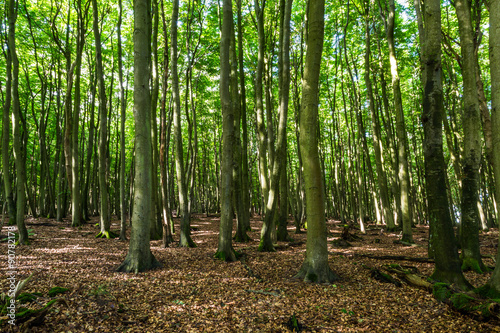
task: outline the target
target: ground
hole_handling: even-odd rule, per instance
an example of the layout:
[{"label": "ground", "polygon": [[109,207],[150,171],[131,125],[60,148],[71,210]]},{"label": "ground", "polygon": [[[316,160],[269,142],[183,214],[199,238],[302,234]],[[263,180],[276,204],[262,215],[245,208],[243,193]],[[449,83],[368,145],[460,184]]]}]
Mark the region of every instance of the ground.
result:
[{"label": "ground", "polygon": [[[29,332],[288,332],[295,326],[306,332],[500,332],[497,321],[479,321],[462,314],[439,302],[428,292],[404,284],[400,287],[371,278],[371,270],[390,263],[415,266],[422,274],[431,275],[434,264],[367,258],[358,255],[363,254],[426,257],[427,227],[416,227],[413,231],[417,246],[408,247],[393,242],[401,237],[399,233],[384,233],[378,226],[370,226],[366,236],[354,230],[361,238],[350,242],[354,246],[344,249],[335,247],[332,242],[341,235],[342,227],[335,221],[328,221],[329,237],[330,267],[341,278],[334,285],[318,285],[290,279],[298,272],[305,255],[305,234],[294,235],[293,222],[288,223],[294,242],[279,242],[275,253],[257,252],[261,222],[258,218],[252,219],[252,231],[248,233],[253,240],[248,243],[234,243],[235,249],[243,254],[242,261],[228,263],[215,259],[219,221],[218,217],[208,217],[201,215],[192,219],[192,235],[197,248],[161,247],[161,241],[151,241],[153,255],[163,264],[162,268],[139,274],[116,273],[115,268],[126,258],[128,242],[94,237],[100,231],[95,225],[97,219],[79,228],[72,228],[70,220],[60,222],[50,219],[27,219],[27,226],[30,231],[31,245],[15,247],[18,266],[18,280],[34,274],[25,291],[43,293],[39,300],[27,304],[31,309],[40,308],[51,299],[63,298],[67,303],[59,302],[51,308],[40,326],[30,327]],[[499,231],[495,230],[481,234],[482,255],[495,255]],[[0,243],[0,294],[9,290],[7,276],[7,243]],[[476,287],[484,284],[491,273],[480,275],[469,271],[466,276]],[[52,287],[62,287],[70,289],[65,293],[51,297],[46,296]],[[112,230],[119,233],[119,221],[113,220]],[[3,323],[0,331],[13,330],[10,325]],[[485,258],[485,265],[494,266],[493,259]],[[1,234],[6,236],[7,230],[4,226]]]}]

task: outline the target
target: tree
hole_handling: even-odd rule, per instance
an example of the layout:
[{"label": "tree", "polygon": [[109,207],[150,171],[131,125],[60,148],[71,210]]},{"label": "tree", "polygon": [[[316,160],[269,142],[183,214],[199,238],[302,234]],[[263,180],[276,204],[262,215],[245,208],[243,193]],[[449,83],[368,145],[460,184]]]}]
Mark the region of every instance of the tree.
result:
[{"label": "tree", "polygon": [[122,18],[123,7],[122,9],[122,0],[119,0],[119,16],[117,26],[117,44],[119,78],[120,90],[120,173],[119,177],[120,181],[120,192],[119,196],[120,206],[120,218],[121,222],[120,235],[120,240],[126,240],[126,222],[125,183],[125,171],[126,167],[125,158],[125,128],[126,108],[125,89],[123,79],[122,40],[121,34]]},{"label": "tree", "polygon": [[480,112],[476,81],[476,59],[471,18],[471,9],[468,1],[462,0],[456,0],[455,5],[459,24],[462,65],[464,112],[463,121],[464,139],[462,183],[460,242],[462,249],[462,270],[471,269],[479,273],[488,270],[482,261],[479,246],[479,214],[478,210],[479,194],[479,169],[481,162]]},{"label": "tree", "polygon": [[[28,233],[24,221],[26,205],[26,194],[25,190],[26,174],[25,156],[26,152],[26,147],[22,147],[21,138],[21,112],[19,96],[19,61],[16,50],[16,22],[17,18],[18,2],[14,0],[10,0],[8,8],[8,20],[9,26],[8,39],[8,43],[12,65],[12,82],[10,94],[12,95],[12,124],[14,144],[14,154],[17,177],[16,186],[16,223],[19,235],[19,244],[29,245]],[[28,136],[28,133],[23,134]]]},{"label": "tree", "polygon": [[101,37],[99,25],[99,14],[96,0],[92,0],[93,14],[93,28],[95,41],[96,55],[96,72],[98,83],[99,107],[99,142],[98,146],[99,154],[99,182],[100,204],[100,233],[96,236],[106,238],[110,238],[114,236],[110,231],[110,220],[108,204],[109,200],[107,180],[107,152],[108,128],[107,121],[108,117],[106,103],[105,79],[104,77],[102,56]]},{"label": "tree", "polygon": [[[493,156],[493,163],[495,179],[496,199],[497,203],[500,202],[500,0],[490,0],[490,15],[489,19],[490,27],[489,31],[490,55],[490,71],[492,80],[491,85],[492,112],[493,146],[492,152]],[[487,288],[492,289],[496,294],[496,299],[500,294],[500,263],[500,245],[497,256],[497,264],[490,279],[487,284]],[[497,211],[497,224],[500,219]]]},{"label": "tree", "polygon": [[150,73],[149,60],[150,56],[149,49],[150,38],[149,31],[149,0],[134,0],[134,110],[135,132],[135,145],[136,149],[135,160],[136,169],[134,181],[134,204],[129,252],[117,271],[137,273],[161,266],[150,251],[150,235],[151,205],[152,167],[151,169],[152,157],[150,123],[151,101],[149,87]]},{"label": "tree", "polygon": [[461,288],[468,289],[472,286],[464,278],[461,270],[449,207],[448,198],[446,194],[445,167],[443,152],[442,131],[442,119],[444,112],[442,81],[441,54],[441,13],[439,0],[428,0],[424,4],[425,39],[423,43],[424,48],[422,57],[423,73],[423,85],[424,89],[422,122],[424,130],[424,140],[425,174],[430,230],[430,244],[435,260],[435,269],[432,277],[436,280],[454,284]]},{"label": "tree", "polygon": [[398,159],[398,174],[400,189],[400,198],[401,214],[403,230],[402,241],[413,243],[412,232],[412,221],[410,201],[410,178],[408,166],[407,141],[407,134],[405,122],[398,66],[396,55],[394,35],[396,13],[394,0],[389,0],[389,8],[388,19],[386,25],[386,32],[389,49],[389,55],[391,70],[392,84],[394,99],[396,118],[396,128]]},{"label": "tree", "polygon": [[6,88],[5,86],[6,94],[3,107],[2,128],[2,172],[3,176],[5,197],[7,201],[9,217],[9,225],[14,225],[16,222],[16,206],[14,200],[10,170],[9,152],[10,152],[9,146],[10,138],[10,117],[12,101],[12,94],[10,93],[12,89],[12,61],[11,52],[6,52]]},{"label": "tree", "polygon": [[324,0],[310,0],[308,4],[308,30],[307,47],[303,80],[302,85],[302,99],[299,124],[300,128],[300,137],[299,142],[301,150],[306,198],[306,208],[308,228],[307,235],[306,256],[301,268],[295,277],[309,282],[324,283],[331,283],[337,278],[328,265],[327,232],[325,221],[325,202],[322,175],[320,164],[318,148],[318,108],[319,78],[324,35]]},{"label": "tree", "polygon": [[190,225],[189,206],[185,170],[184,165],[182,131],[181,126],[179,82],[178,71],[178,59],[177,30],[179,6],[179,0],[173,0],[173,4],[171,26],[171,45],[172,75],[173,115],[174,134],[175,146],[175,160],[177,183],[178,187],[180,212],[181,216],[180,237],[179,245],[185,247],[195,247],[195,244],[190,235]]},{"label": "tree", "polygon": [[223,5],[223,19],[221,32],[220,51],[220,95],[222,111],[223,125],[223,142],[221,178],[221,216],[218,248],[215,256],[226,261],[236,261],[236,254],[232,246],[232,230],[233,220],[232,197],[233,171],[233,156],[234,126],[234,114],[231,100],[230,89],[230,45],[233,22],[232,19],[232,0],[224,0]]}]

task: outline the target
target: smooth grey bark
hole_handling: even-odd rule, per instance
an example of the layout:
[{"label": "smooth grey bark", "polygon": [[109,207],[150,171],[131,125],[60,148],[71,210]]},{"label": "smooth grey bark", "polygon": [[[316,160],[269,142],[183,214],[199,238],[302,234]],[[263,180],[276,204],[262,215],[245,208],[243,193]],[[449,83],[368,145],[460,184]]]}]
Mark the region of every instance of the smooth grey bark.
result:
[{"label": "smooth grey bark", "polygon": [[425,38],[422,58],[423,72],[423,85],[424,89],[422,121],[424,130],[424,148],[426,189],[428,201],[428,207],[430,230],[430,245],[435,261],[435,269],[432,276],[435,280],[455,284],[460,288],[469,289],[471,286],[463,275],[461,270],[449,207],[448,198],[446,194],[445,169],[443,150],[442,119],[444,112],[442,81],[441,46],[441,21],[440,0],[427,0],[424,5]]},{"label": "smooth grey bark", "polygon": [[134,210],[133,208],[131,235],[128,254],[117,270],[121,272],[132,272],[137,273],[161,266],[150,251],[150,241],[151,197],[152,176],[151,171],[152,156],[150,128],[151,124],[151,104],[149,84],[150,76],[149,60],[150,56],[149,49],[149,0],[134,0],[134,110],[135,132],[135,166],[134,189]]},{"label": "smooth grey bark", "polygon": [[223,5],[223,19],[221,32],[220,51],[220,95],[222,111],[223,127],[223,146],[221,166],[221,216],[218,248],[215,257],[219,258],[226,261],[236,261],[236,254],[232,246],[232,232],[233,218],[232,199],[233,171],[233,161],[234,121],[234,115],[230,91],[230,73],[231,69],[230,62],[230,46],[232,27],[233,23],[232,18],[232,0],[224,0]]},{"label": "smooth grey bark", "polygon": [[310,0],[308,4],[308,29],[307,48],[302,86],[302,100],[299,124],[300,128],[300,141],[306,197],[306,205],[308,225],[306,251],[306,256],[301,268],[294,277],[308,282],[323,283],[331,283],[337,278],[330,268],[328,262],[327,231],[325,220],[325,202],[322,175],[320,164],[318,148],[318,122],[319,78],[324,35],[324,0]]},{"label": "smooth grey bark", "polygon": [[182,135],[180,113],[180,100],[179,87],[178,68],[177,61],[178,57],[177,32],[177,26],[179,11],[179,0],[173,0],[173,4],[171,26],[171,56],[172,68],[171,72],[172,78],[173,110],[173,118],[175,149],[175,160],[177,181],[179,197],[179,206],[181,213],[180,240],[179,245],[183,247],[194,247],[195,244],[190,235],[190,223],[188,195],[184,165]]},{"label": "smooth grey bark", "polygon": [[488,268],[482,263],[479,245],[479,213],[478,209],[479,195],[479,169],[481,161],[481,137],[480,132],[481,122],[476,80],[476,57],[474,47],[470,5],[467,0],[456,0],[455,5],[457,14],[460,36],[463,82],[463,100],[464,104],[463,123],[464,135],[463,139],[464,145],[462,163],[463,172],[462,177],[461,215],[460,236],[462,266],[462,270],[472,269],[479,273],[484,272]]}]

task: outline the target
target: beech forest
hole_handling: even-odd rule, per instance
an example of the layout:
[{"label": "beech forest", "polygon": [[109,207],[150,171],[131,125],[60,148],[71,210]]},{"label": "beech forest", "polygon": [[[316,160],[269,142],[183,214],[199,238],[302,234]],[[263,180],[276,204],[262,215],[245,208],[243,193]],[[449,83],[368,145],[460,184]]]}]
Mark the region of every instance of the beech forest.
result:
[{"label": "beech forest", "polygon": [[0,103],[1,107],[0,232],[0,332],[500,332],[500,96],[500,0],[109,0],[0,0]]}]

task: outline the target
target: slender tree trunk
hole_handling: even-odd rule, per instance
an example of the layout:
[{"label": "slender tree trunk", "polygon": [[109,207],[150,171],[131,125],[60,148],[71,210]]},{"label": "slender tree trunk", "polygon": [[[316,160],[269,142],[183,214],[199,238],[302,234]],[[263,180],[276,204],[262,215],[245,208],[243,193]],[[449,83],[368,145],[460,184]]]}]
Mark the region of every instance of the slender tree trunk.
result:
[{"label": "slender tree trunk", "polygon": [[412,230],[412,222],[410,196],[410,174],[409,176],[406,130],[404,114],[398,69],[398,65],[396,57],[394,34],[396,12],[395,9],[395,0],[389,0],[389,9],[386,32],[389,50],[389,56],[391,71],[395,110],[396,116],[396,128],[398,159],[398,172],[402,220],[403,231],[402,240],[409,243],[413,243]]},{"label": "slender tree trunk", "polygon": [[122,5],[122,0],[119,0],[119,17],[117,27],[117,43],[119,80],[120,90],[120,157],[119,184],[120,219],[121,221],[120,226],[120,240],[126,240],[126,205],[125,198],[126,194],[125,181],[125,171],[126,167],[125,158],[125,131],[126,109],[125,89],[123,79],[123,71],[121,31],[123,10]]},{"label": "slender tree trunk", "polygon": [[233,179],[233,165],[234,113],[232,109],[230,90],[230,46],[232,27],[233,23],[232,18],[232,0],[224,0],[223,5],[223,20],[221,32],[220,53],[220,95],[222,111],[223,127],[223,148],[221,182],[221,217],[218,248],[215,257],[219,258],[226,261],[236,261],[236,254],[232,246],[232,236],[233,215],[231,195]]},{"label": "slender tree trunk", "polygon": [[98,82],[99,106],[99,142],[98,146],[99,154],[99,169],[98,173],[99,181],[100,205],[100,233],[96,236],[101,237],[110,238],[113,236],[110,232],[110,223],[108,203],[109,199],[106,177],[107,165],[107,147],[108,129],[107,118],[108,118],[106,105],[107,101],[106,97],[101,46],[101,39],[99,27],[99,14],[96,0],[92,0],[93,14],[93,25],[96,53],[96,74]]},{"label": "slender tree trunk", "polygon": [[443,153],[442,124],[443,110],[444,106],[443,100],[441,56],[441,13],[439,0],[426,0],[424,9],[425,37],[422,59],[424,95],[422,121],[424,129],[424,141],[425,169],[430,229],[430,241],[431,251],[435,259],[435,269],[432,277],[436,280],[454,284],[461,288],[468,289],[472,286],[464,278],[461,270],[453,228],[453,223],[451,219],[446,193],[445,172],[445,166]]},{"label": "slender tree trunk", "polygon": [[12,100],[12,58],[10,52],[7,52],[6,57],[6,95],[3,108],[2,129],[2,169],[4,184],[5,197],[8,203],[9,225],[14,225],[16,222],[16,206],[13,197],[13,193],[11,175],[9,166],[10,166],[9,156],[10,154],[9,144],[10,140],[10,119]]},{"label": "slender tree trunk", "polygon": [[[492,111],[492,119],[493,139],[492,154],[495,182],[495,190],[496,202],[500,204],[500,0],[490,0],[490,15],[489,20],[490,26],[489,30],[490,62],[490,71],[492,80],[491,85]],[[497,299],[500,295],[500,263],[500,245],[498,251],[496,265],[492,275],[487,285],[497,293]],[[499,212],[496,211],[497,223],[500,222]]]},{"label": "slender tree trunk", "polygon": [[249,178],[248,155],[248,135],[247,114],[245,80],[245,76],[243,58],[243,36],[241,0],[237,0],[238,12],[238,54],[239,70],[241,113],[241,141],[242,151],[241,155],[242,163],[242,174],[241,176],[242,180],[241,184],[242,190],[242,198],[244,206],[243,214],[241,217],[241,222],[246,230],[250,230],[250,197]]},{"label": "slender tree trunk", "polygon": [[134,109],[135,131],[135,161],[136,169],[134,181],[134,206],[132,219],[131,237],[129,245],[129,251],[125,259],[116,271],[137,273],[161,266],[150,251],[150,239],[151,199],[151,188],[152,184],[151,171],[152,156],[150,128],[151,124],[151,100],[149,90],[150,73],[149,62],[150,55],[149,38],[149,0],[134,0]]},{"label": "slender tree trunk", "polygon": [[[279,199],[279,208],[277,238],[278,241],[286,241],[291,240],[287,230],[288,210],[288,190],[287,167],[287,119],[290,90],[290,27],[292,4],[293,0],[280,0],[281,13],[280,28],[280,68],[279,72],[280,94],[279,93],[280,103],[279,109],[280,114],[280,126],[283,125],[282,129],[283,133],[278,133],[278,142],[277,153],[280,160]],[[284,124],[281,123],[283,116]]]},{"label": "slender tree trunk", "polygon": [[12,124],[14,144],[14,154],[16,169],[16,220],[19,236],[19,244],[24,245],[29,245],[28,233],[24,221],[24,216],[26,205],[26,194],[25,190],[26,174],[25,158],[23,156],[26,152],[26,146],[22,147],[21,138],[21,113],[19,95],[19,62],[16,50],[15,30],[17,17],[18,2],[14,0],[10,0],[8,10],[8,21],[9,25],[8,42],[12,64],[12,84],[10,92],[12,96]]},{"label": "slender tree trunk", "polygon": [[295,277],[307,281],[319,283],[331,283],[337,278],[328,265],[327,232],[325,221],[324,205],[325,207],[323,184],[318,151],[318,110],[319,78],[324,32],[324,0],[310,0],[308,7],[308,28],[307,49],[302,89],[302,98],[300,118],[300,139],[301,153],[303,161],[305,187],[306,191],[306,203],[308,226],[307,234],[306,257],[300,270]]},{"label": "slender tree trunk", "polygon": [[171,25],[171,48],[172,70],[173,111],[174,113],[173,118],[175,145],[175,160],[177,180],[179,196],[179,202],[181,218],[180,237],[179,245],[183,247],[194,247],[195,245],[190,235],[190,220],[187,194],[188,195],[185,177],[182,136],[180,113],[180,106],[179,83],[177,64],[177,27],[179,7],[179,0],[173,0],[172,18]]},{"label": "slender tree trunk", "polygon": [[259,158],[258,156],[259,166],[259,178],[264,201],[264,202],[268,202],[269,188],[268,170],[267,147],[267,134],[265,126],[263,99],[263,86],[264,58],[265,47],[264,24],[264,4],[261,9],[259,0],[255,0],[254,3],[257,20],[258,40],[258,55],[255,84],[255,103],[257,127],[258,146]]},{"label": "slender tree trunk", "polygon": [[476,56],[474,50],[473,33],[472,28],[470,8],[468,1],[464,0],[457,0],[455,4],[459,26],[462,62],[464,110],[463,124],[464,130],[463,172],[462,183],[461,216],[460,241],[462,249],[462,270],[472,269],[480,273],[488,269],[482,262],[479,246],[479,214],[478,210],[479,194],[479,170],[481,158],[480,114],[476,80]]}]

